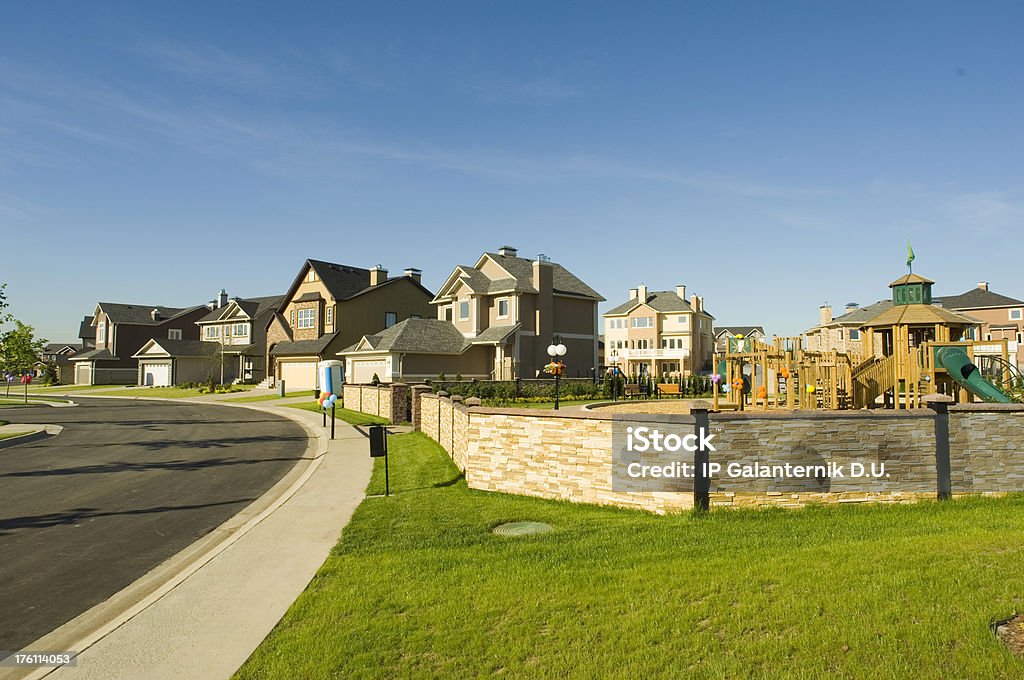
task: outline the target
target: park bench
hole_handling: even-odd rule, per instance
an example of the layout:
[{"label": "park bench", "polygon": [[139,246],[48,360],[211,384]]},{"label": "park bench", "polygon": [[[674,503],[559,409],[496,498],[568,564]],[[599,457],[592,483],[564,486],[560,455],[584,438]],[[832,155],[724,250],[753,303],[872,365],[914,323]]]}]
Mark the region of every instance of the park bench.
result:
[{"label": "park bench", "polygon": [[681,397],[682,395],[680,385],[675,383],[669,383],[667,384],[657,384],[656,388],[658,396],[673,396]]},{"label": "park bench", "polygon": [[641,388],[639,384],[630,384],[628,383],[624,385],[624,397],[640,397],[642,394]]}]

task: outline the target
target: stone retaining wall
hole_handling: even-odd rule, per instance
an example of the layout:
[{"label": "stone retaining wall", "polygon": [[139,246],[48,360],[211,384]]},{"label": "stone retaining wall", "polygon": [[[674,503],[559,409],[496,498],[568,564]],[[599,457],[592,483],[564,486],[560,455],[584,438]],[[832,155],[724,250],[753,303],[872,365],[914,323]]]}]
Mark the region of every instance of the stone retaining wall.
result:
[{"label": "stone retaining wall", "polygon": [[376,386],[370,385],[344,384],[342,396],[344,407],[353,410],[385,418],[391,424],[397,424],[410,421],[412,415],[409,408],[409,399],[410,389],[407,385],[400,383],[390,383]]},{"label": "stone retaining wall", "polygon": [[[418,428],[445,449],[465,476],[470,488],[589,503],[606,504],[663,512],[692,508],[694,501],[692,491],[624,491],[613,487],[613,426],[624,417],[594,412],[481,408],[478,401],[415,388]],[[904,411],[847,411],[710,413],[710,428],[719,452],[710,458],[741,463],[885,463],[892,472],[888,480],[845,486],[840,482],[807,482],[807,488],[772,492],[770,480],[712,480],[710,503],[719,506],[801,506],[809,503],[904,502],[936,497],[937,415],[930,409]],[[948,409],[952,493],[1024,491],[1024,406],[966,405]],[[626,417],[692,427],[692,416],[632,415]]]}]

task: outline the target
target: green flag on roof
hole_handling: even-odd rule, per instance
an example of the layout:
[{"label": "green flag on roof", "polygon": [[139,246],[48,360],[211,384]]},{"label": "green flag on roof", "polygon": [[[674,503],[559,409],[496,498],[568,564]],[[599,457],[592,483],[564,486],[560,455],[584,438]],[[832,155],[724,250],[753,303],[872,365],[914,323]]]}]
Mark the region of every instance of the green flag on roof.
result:
[{"label": "green flag on roof", "polygon": [[916,258],[913,249],[909,240],[908,239],[907,248],[907,259],[906,263],[908,267],[912,269],[912,263]]}]

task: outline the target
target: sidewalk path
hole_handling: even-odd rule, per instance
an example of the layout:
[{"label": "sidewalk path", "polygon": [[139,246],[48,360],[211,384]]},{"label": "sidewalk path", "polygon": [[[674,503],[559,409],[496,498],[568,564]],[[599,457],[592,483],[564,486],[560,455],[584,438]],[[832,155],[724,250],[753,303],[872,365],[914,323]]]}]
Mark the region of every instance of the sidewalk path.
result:
[{"label": "sidewalk path", "polygon": [[[155,602],[81,653],[76,665],[48,673],[44,669],[30,676],[72,680],[229,678],[252,653],[310,581],[325,560],[364,494],[372,468],[366,439],[353,427],[338,421],[335,441],[321,439],[327,450],[302,486],[257,524]],[[298,418],[322,434],[319,414],[290,408],[280,408],[256,403],[245,405]]]}]

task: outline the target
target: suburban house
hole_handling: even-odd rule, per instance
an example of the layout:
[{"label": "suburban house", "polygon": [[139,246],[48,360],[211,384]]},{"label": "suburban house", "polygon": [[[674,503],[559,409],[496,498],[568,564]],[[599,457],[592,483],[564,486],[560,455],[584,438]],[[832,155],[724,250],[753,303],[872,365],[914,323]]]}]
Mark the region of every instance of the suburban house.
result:
[{"label": "suburban house", "polygon": [[433,310],[430,304],[433,294],[421,284],[421,270],[407,268],[402,276],[389,278],[387,270],[378,265],[368,269],[308,259],[267,321],[266,332],[268,377],[275,380],[284,380],[288,389],[312,389],[318,386],[317,362],[327,359],[336,359],[340,350],[355,343],[368,334],[378,333],[408,319],[420,319],[432,316]]},{"label": "suburban house", "polygon": [[57,382],[61,384],[72,382],[74,375],[73,366],[69,363],[69,358],[82,350],[82,345],[77,343],[51,343],[46,345],[40,355],[40,363],[35,372],[37,377],[43,375],[44,369],[43,364],[54,364]]},{"label": "suburban house", "polygon": [[766,335],[762,326],[758,325],[756,326],[718,326],[714,327],[713,331],[715,339],[715,348],[717,353],[724,353],[728,347],[728,339],[741,335],[745,338],[749,338],[761,342],[766,342]]},{"label": "suburban house", "polygon": [[892,300],[884,300],[861,308],[856,302],[847,303],[843,314],[833,318],[833,308],[826,303],[819,308],[819,325],[805,332],[805,348],[810,351],[824,352],[835,351],[859,355],[864,353],[864,344],[862,340],[862,326],[893,307]]},{"label": "suburban house", "polygon": [[219,384],[259,382],[265,378],[266,342],[266,326],[282,300],[282,296],[251,298],[230,298],[223,288],[216,299],[207,304],[208,312],[196,322],[199,328],[199,340],[174,340],[167,338],[153,338],[135,356],[139,361],[138,384],[153,386],[173,385],[185,382],[204,382],[212,379]]},{"label": "suburban house", "polygon": [[[965,315],[978,322],[981,332],[967,331],[977,336],[974,341],[1007,339],[1011,361],[1015,361],[1017,366],[1024,366],[1024,301],[996,293],[990,290],[987,282],[981,282],[974,288],[960,295],[931,298],[930,304]],[[863,328],[893,307],[893,300],[884,300],[865,307],[860,307],[855,303],[848,303],[842,316],[833,318],[831,305],[823,305],[819,310],[819,324],[805,332],[807,349],[814,351],[836,351],[864,354]],[[978,353],[997,353],[997,347],[976,347]],[[877,349],[879,343],[871,343]]]},{"label": "suburban house", "polygon": [[1006,339],[1008,343],[1010,359],[1018,368],[1024,366],[1024,301],[990,291],[988,282],[978,282],[976,287],[959,295],[936,298],[935,302],[945,308],[964,313],[981,322],[980,334],[975,340],[997,340]]},{"label": "suburban house", "polygon": [[516,249],[505,245],[496,252],[482,254],[475,264],[457,266],[432,301],[437,317],[429,320],[411,320],[389,331],[367,335],[338,354],[345,358],[347,374],[356,382],[364,382],[376,374],[382,382],[430,379],[440,376],[504,380],[544,377],[543,367],[551,361],[546,348],[556,342],[567,346],[565,376],[591,377],[599,364],[598,350],[597,305],[603,298],[567,269],[543,256],[531,260],[518,257]]},{"label": "suburban house", "polygon": [[204,305],[182,308],[146,305],[136,305],[102,302],[97,304],[89,326],[95,334],[95,347],[71,356],[69,360],[75,367],[75,384],[136,384],[138,380],[138,360],[134,355],[153,338],[172,340],[198,340],[198,328],[195,323],[210,310]]},{"label": "suburban house", "polygon": [[687,300],[685,286],[680,285],[671,291],[649,291],[645,284],[629,290],[629,300],[604,313],[606,362],[620,368],[626,375],[681,376],[697,374],[711,369],[714,349],[713,316],[705,310],[703,297],[693,295]]}]

